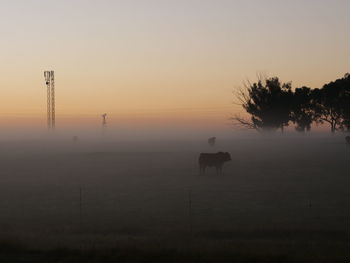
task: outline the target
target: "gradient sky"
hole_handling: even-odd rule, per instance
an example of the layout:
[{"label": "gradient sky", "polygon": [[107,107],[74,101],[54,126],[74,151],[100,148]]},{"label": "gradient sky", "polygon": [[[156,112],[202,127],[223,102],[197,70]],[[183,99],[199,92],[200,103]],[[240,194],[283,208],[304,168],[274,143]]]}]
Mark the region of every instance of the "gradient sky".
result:
[{"label": "gradient sky", "polygon": [[214,125],[227,122],[228,115],[240,109],[232,105],[232,90],[241,86],[245,79],[255,80],[256,74],[262,71],[270,76],[278,75],[283,81],[293,81],[293,86],[307,85],[314,88],[342,76],[350,70],[350,36],[349,32],[350,18],[350,1],[344,0],[241,0],[222,1],[194,0],[124,0],[0,0],[0,59],[0,123],[45,123],[45,91],[43,70],[55,70],[56,78],[57,110],[58,119],[93,122],[101,113],[108,112],[111,120],[118,122],[163,123]]}]

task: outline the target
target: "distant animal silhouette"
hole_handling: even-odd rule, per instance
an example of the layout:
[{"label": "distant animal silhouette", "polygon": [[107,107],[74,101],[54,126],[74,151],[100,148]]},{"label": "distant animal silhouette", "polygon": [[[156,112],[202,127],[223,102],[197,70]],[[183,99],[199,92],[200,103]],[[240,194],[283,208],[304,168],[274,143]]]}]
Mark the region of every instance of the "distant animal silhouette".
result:
[{"label": "distant animal silhouette", "polygon": [[214,146],[216,142],[216,137],[212,137],[208,139],[208,143],[210,146]]},{"label": "distant animal silhouette", "polygon": [[204,174],[205,172],[206,167],[215,167],[217,172],[221,174],[223,165],[226,162],[231,161],[231,157],[229,153],[227,152],[219,152],[217,153],[201,153],[199,157],[199,160],[200,174]]},{"label": "distant animal silhouette", "polygon": [[350,145],[350,136],[346,136],[345,139],[348,145]]}]

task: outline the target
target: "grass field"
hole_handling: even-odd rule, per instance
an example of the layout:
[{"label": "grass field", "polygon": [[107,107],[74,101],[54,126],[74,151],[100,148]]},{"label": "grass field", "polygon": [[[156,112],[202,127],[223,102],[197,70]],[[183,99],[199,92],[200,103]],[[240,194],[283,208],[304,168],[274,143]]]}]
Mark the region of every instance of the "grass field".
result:
[{"label": "grass field", "polygon": [[[205,141],[119,142],[88,142],[42,141],[0,142],[0,262],[47,262],[51,260],[55,262],[98,262],[102,261],[139,262],[143,259],[155,262],[222,262],[226,261],[251,262],[346,262],[350,260],[350,175],[349,171],[350,149],[345,143],[343,136],[306,136],[289,138],[281,136],[276,138],[268,137],[240,138],[219,142],[214,148],[210,148]],[[227,151],[231,153],[232,161],[226,164],[223,175],[217,175],[214,169],[209,171],[203,176],[199,176],[197,160],[200,152],[212,152]]]}]

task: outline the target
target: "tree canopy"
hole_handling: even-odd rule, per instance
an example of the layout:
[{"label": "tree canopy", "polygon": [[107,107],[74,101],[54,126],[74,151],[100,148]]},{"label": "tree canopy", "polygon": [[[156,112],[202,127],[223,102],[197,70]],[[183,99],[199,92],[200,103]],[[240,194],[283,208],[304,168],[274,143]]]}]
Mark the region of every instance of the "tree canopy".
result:
[{"label": "tree canopy", "polygon": [[300,132],[310,131],[313,123],[328,124],[332,133],[341,130],[345,130],[350,131],[350,74],[346,74],[343,78],[338,79],[325,85],[321,88],[312,89],[304,86],[300,88],[292,89],[291,82],[285,83],[281,83],[278,77],[260,79],[254,83],[249,83],[237,96],[244,110],[250,115],[250,119],[245,119],[235,115],[232,119],[235,123],[241,126],[255,129],[259,131],[274,131],[280,128],[283,133],[284,128],[291,123],[295,123],[295,129]]}]

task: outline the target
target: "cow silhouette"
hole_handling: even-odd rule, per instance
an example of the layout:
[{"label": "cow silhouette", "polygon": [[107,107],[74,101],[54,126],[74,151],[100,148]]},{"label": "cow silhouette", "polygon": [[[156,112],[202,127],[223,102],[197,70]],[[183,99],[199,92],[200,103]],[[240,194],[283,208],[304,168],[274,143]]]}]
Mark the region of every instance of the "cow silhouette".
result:
[{"label": "cow silhouette", "polygon": [[216,142],[216,137],[212,137],[208,139],[208,143],[210,146],[214,146]]},{"label": "cow silhouette", "polygon": [[199,157],[199,162],[200,174],[204,174],[207,167],[215,167],[218,174],[220,173],[221,175],[222,171],[222,168],[225,162],[231,161],[231,157],[229,153],[227,152],[220,152],[216,153],[201,153]]}]

